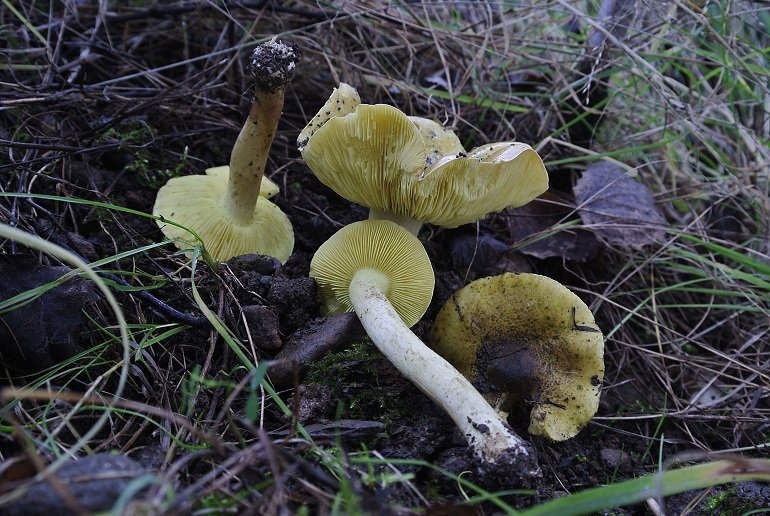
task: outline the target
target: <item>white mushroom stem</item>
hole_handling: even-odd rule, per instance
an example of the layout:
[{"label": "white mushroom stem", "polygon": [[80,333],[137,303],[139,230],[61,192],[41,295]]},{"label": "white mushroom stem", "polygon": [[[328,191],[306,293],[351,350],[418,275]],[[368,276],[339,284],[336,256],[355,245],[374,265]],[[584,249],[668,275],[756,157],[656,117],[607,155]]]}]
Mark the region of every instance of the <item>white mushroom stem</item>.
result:
[{"label": "white mushroom stem", "polygon": [[391,212],[381,210],[374,208],[370,208],[369,215],[369,220],[388,220],[396,223],[405,228],[415,236],[417,236],[423,224],[424,223],[406,216],[401,216]]},{"label": "white mushroom stem", "polygon": [[523,458],[531,455],[527,443],[514,433],[469,381],[444,359],[428,347],[405,325],[384,293],[388,291],[389,282],[383,274],[371,269],[363,269],[354,275],[349,287],[350,300],[364,328],[375,345],[396,367],[400,372],[443,409],[455,422],[478,457],[487,463],[495,463],[498,459],[509,460],[515,456]]},{"label": "white mushroom stem", "polygon": [[227,189],[224,200],[225,209],[237,224],[246,224],[251,221],[258,198],[263,175],[272,142],[277,128],[284,102],[284,91],[280,89],[274,92],[257,92],[253,101],[248,118],[240,132],[233,147],[230,160],[230,169]]}]

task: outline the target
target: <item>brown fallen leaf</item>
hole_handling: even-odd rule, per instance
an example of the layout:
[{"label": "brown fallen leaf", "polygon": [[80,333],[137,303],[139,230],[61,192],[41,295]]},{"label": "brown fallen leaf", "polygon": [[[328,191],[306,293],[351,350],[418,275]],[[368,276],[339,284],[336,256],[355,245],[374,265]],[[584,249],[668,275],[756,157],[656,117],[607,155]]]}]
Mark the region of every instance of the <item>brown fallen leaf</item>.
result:
[{"label": "brown fallen leaf", "polygon": [[653,194],[646,186],[628,176],[622,168],[609,162],[598,162],[588,167],[575,185],[574,190],[578,213],[587,226],[591,226],[597,237],[609,245],[630,249],[637,249],[660,242],[665,238],[666,221],[656,206]]},{"label": "brown fallen leaf", "polygon": [[463,271],[473,266],[483,269],[492,265],[502,257],[508,249],[508,245],[501,241],[491,236],[482,234],[477,235],[474,231],[454,231],[449,238],[448,246],[450,251],[450,262],[455,269]]}]

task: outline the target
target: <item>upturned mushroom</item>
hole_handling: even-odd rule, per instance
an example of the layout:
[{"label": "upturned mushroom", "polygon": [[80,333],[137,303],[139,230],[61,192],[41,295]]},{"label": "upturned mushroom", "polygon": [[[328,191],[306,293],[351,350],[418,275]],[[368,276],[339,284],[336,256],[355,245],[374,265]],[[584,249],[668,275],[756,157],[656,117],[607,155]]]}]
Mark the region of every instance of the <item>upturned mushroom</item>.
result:
[{"label": "upturned mushroom", "polygon": [[430,261],[420,241],[402,226],[387,220],[368,220],[354,223],[338,231],[318,249],[311,262],[310,275],[316,279],[322,300],[328,312],[335,313],[354,310],[373,343],[398,370],[443,409],[455,422],[478,457],[487,464],[516,466],[523,475],[533,474],[537,469],[534,457],[527,444],[515,434],[465,377],[412,333],[409,328],[421,318],[430,303],[434,285],[434,276]]},{"label": "upturned mushroom", "polygon": [[406,115],[393,106],[361,104],[358,95],[352,87],[342,83],[315,117],[310,121],[298,139],[298,146],[306,163],[319,180],[347,199],[370,208],[370,218],[392,220],[416,234],[425,222],[449,228],[476,221],[491,212],[525,204],[548,189],[548,175],[538,154],[528,145],[516,142],[499,142],[478,147],[466,153],[455,135],[435,122]]},{"label": "upturned mushroom", "polygon": [[575,294],[555,280],[536,274],[507,274],[475,280],[456,292],[441,309],[433,323],[430,346],[459,370],[489,401],[503,412],[507,412],[515,403],[527,402],[533,404],[528,431],[532,434],[544,436],[557,442],[574,437],[597,412],[604,373],[603,352],[603,336],[587,306]]},{"label": "upturned mushroom", "polygon": [[[284,102],[284,89],[293,76],[299,56],[296,46],[283,43],[274,38],[254,49],[249,66],[256,79],[256,87],[248,117],[236,140],[231,153],[229,166],[209,168],[204,175],[186,176],[172,179],[159,190],[153,210],[162,231],[182,250],[192,247],[192,235],[186,228],[193,230],[200,238],[213,260],[222,261],[241,254],[258,253],[275,257],[283,264],[293,252],[294,239],[293,228],[287,216],[266,198],[278,192],[277,186],[264,177],[264,170]],[[171,220],[179,225],[168,224]]]}]

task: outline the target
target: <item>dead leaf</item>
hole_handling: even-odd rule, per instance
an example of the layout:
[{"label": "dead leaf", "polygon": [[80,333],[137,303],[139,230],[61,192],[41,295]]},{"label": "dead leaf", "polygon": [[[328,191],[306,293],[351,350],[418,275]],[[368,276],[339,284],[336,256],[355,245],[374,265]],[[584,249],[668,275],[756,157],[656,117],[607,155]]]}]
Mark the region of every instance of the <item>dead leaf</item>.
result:
[{"label": "dead leaf", "polygon": [[448,245],[450,253],[450,262],[456,270],[464,272],[471,267],[481,270],[491,266],[499,260],[508,251],[508,245],[490,236],[482,234],[477,235],[475,231],[455,230],[450,233],[448,239]]},{"label": "dead leaf", "polygon": [[587,226],[592,226],[597,237],[610,245],[633,249],[660,242],[665,238],[665,227],[666,221],[656,206],[653,194],[646,186],[630,177],[618,166],[608,162],[599,162],[588,167],[574,187],[574,192],[580,216]]},{"label": "dead leaf", "polygon": [[599,249],[599,243],[591,232],[579,226],[562,227],[562,224],[569,221],[573,210],[566,201],[553,193],[547,192],[538,198],[520,208],[512,208],[505,211],[510,234],[514,243],[529,241],[518,249],[521,253],[539,258],[560,257],[575,261],[584,261],[595,255]]}]

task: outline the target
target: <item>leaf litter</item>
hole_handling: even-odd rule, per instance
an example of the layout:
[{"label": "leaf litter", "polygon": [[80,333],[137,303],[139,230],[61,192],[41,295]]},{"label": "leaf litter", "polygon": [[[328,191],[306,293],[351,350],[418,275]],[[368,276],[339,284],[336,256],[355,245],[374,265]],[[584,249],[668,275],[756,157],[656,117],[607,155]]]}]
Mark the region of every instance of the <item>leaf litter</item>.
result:
[{"label": "leaf litter", "polygon": [[574,193],[578,212],[585,225],[591,227],[596,237],[610,245],[632,250],[663,242],[666,234],[666,221],[655,203],[654,196],[648,187],[632,178],[620,167],[612,163],[601,161],[588,167],[574,186]]}]

